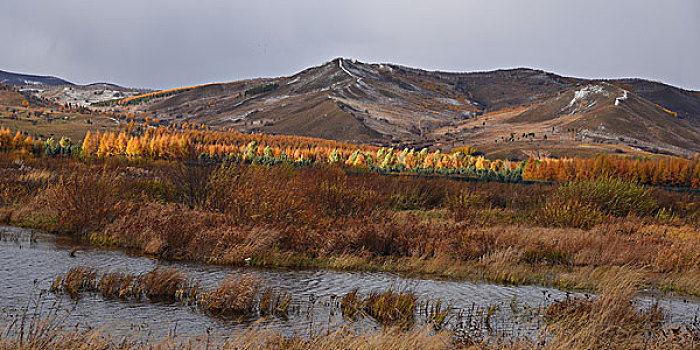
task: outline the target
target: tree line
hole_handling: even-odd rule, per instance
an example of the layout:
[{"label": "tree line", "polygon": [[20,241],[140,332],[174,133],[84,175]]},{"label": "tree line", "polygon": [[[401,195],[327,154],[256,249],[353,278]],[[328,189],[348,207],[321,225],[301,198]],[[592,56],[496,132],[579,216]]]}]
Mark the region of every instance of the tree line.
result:
[{"label": "tree line", "polygon": [[129,159],[216,162],[240,162],[266,164],[271,165],[286,162],[302,164],[330,163],[385,173],[404,173],[461,175],[483,179],[511,182],[528,181],[560,182],[579,181],[593,181],[612,178],[631,183],[658,186],[700,188],[700,161],[697,155],[692,159],[673,157],[631,157],[600,155],[592,158],[540,159],[531,158],[522,162],[487,158],[475,155],[473,148],[460,148],[444,153],[439,150],[385,148],[297,136],[257,134],[246,134],[230,130],[214,130],[205,126],[193,124],[176,124],[154,127],[148,124],[136,124],[132,121],[119,132],[87,133],[82,142],[75,143],[68,138],[40,140],[18,132],[13,135],[8,128],[0,128],[0,152],[22,152],[41,156],[70,155],[87,158],[94,157],[123,157]]}]

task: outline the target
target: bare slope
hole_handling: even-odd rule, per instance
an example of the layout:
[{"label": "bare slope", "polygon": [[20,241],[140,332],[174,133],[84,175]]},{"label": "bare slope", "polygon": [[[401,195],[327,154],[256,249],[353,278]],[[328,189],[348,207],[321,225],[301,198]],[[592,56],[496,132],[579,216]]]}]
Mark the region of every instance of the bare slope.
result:
[{"label": "bare slope", "polygon": [[63,79],[51,76],[43,76],[15,73],[0,70],[0,84],[12,85],[16,86],[33,85],[45,85],[50,86],[69,85],[73,85],[73,84]]},{"label": "bare slope", "polygon": [[131,96],[145,92],[148,90],[140,89],[125,88],[114,84],[104,83],[98,83],[83,85],[78,85],[57,77],[49,76],[43,76],[23,74],[0,71],[0,84],[13,86],[24,92],[30,93],[38,97],[44,98],[60,104],[69,104],[81,106],[86,106],[93,103]]},{"label": "bare slope", "polygon": [[[476,145],[483,149],[506,148],[530,152],[541,150],[562,155],[571,154],[559,150],[583,149],[607,152],[655,152],[689,155],[700,150],[700,96],[697,92],[687,91],[663,84],[636,79],[617,80],[605,82],[565,77],[532,69],[515,69],[468,73],[434,72],[388,64],[369,64],[339,58],[288,77],[244,80],[230,83],[206,85],[127,108],[148,113],[163,120],[184,121],[231,127],[239,130],[314,136],[339,140],[403,146],[453,147],[463,145]],[[512,152],[511,157],[523,157],[524,153]]]}]

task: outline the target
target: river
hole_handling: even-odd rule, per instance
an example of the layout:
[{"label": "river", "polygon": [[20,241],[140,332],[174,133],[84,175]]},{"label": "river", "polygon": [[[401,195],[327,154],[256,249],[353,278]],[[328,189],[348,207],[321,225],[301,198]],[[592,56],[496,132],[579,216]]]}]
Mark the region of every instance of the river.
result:
[{"label": "river", "polygon": [[[484,328],[487,324],[489,332],[513,337],[532,336],[542,320],[541,309],[570,295],[587,296],[539,286],[511,286],[465,281],[439,280],[414,278],[379,272],[353,272],[322,270],[296,270],[235,268],[194,263],[172,262],[132,255],[120,250],[99,249],[83,246],[71,257],[72,244],[64,243],[55,236],[15,227],[0,227],[0,317],[6,321],[17,317],[27,310],[34,311],[39,304],[42,314],[56,311],[65,318],[64,324],[82,327],[101,327],[110,331],[127,332],[136,330],[143,334],[156,337],[171,335],[201,335],[208,331],[213,334],[224,335],[250,327],[263,327],[290,334],[298,334],[346,326],[362,331],[378,327],[369,317],[356,322],[344,320],[336,305],[338,301],[332,296],[341,296],[355,289],[362,294],[389,289],[413,292],[421,302],[440,300],[452,310],[447,326],[455,329]],[[292,296],[292,307],[288,317],[229,319],[214,317],[196,308],[174,303],[156,303],[105,299],[99,294],[85,294],[77,302],[64,295],[55,295],[47,291],[56,277],[75,266],[88,266],[96,268],[101,272],[118,271],[133,273],[147,272],[160,265],[174,267],[209,289],[231,275],[254,274],[267,286]],[[644,295],[638,299],[639,307],[647,307],[656,301],[668,315],[667,322],[690,323],[697,321],[700,311],[700,301],[673,297]],[[487,323],[483,312],[490,307],[494,310]]]}]

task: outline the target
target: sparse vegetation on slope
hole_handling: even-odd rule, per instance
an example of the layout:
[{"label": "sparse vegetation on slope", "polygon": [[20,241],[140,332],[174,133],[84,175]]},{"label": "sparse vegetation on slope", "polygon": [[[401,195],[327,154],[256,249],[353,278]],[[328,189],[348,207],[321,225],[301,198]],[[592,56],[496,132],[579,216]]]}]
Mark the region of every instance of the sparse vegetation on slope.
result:
[{"label": "sparse vegetation on slope", "polygon": [[176,88],[165,90],[161,90],[127,97],[119,99],[116,99],[99,102],[92,104],[95,106],[110,106],[114,105],[127,106],[147,102],[153,99],[166,97],[171,96],[176,94],[194,89],[206,85],[198,85],[196,86],[192,86]]},{"label": "sparse vegetation on slope", "polygon": [[[261,132],[311,136],[338,140],[418,148],[426,146],[451,147],[476,145],[491,158],[525,159],[524,151],[547,151],[559,157],[591,154],[595,152],[637,154],[655,153],[688,156],[700,150],[700,124],[692,117],[700,113],[700,99],[694,93],[666,85],[639,80],[605,81],[563,77],[552,73],[527,69],[515,69],[468,73],[433,72],[388,64],[368,64],[346,59],[337,59],[309,69],[290,77],[245,80],[230,83],[189,87],[119,100],[115,106],[175,123],[203,123],[211,126],[228,127],[244,132]],[[523,134],[533,134],[537,137],[519,137]]]}]

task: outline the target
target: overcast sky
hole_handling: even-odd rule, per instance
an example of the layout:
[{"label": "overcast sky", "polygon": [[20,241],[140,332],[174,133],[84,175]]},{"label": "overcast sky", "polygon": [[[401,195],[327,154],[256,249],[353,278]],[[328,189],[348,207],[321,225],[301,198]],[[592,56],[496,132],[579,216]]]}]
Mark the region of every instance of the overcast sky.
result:
[{"label": "overcast sky", "polygon": [[370,62],[389,62],[433,70],[471,71],[525,66],[577,77],[644,77],[700,91],[700,0],[586,0],[576,1],[554,0],[481,0],[380,1],[290,0],[195,0],[0,0],[0,70],[60,76],[76,83],[107,81],[127,86],[162,88],[255,77],[288,75],[339,56]]}]

